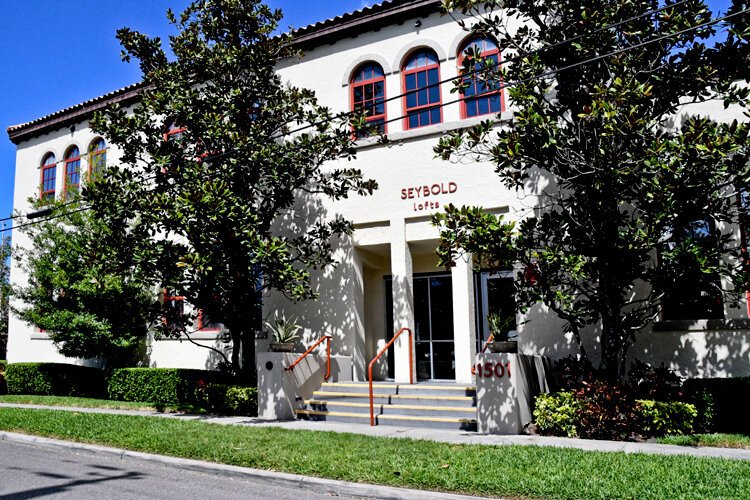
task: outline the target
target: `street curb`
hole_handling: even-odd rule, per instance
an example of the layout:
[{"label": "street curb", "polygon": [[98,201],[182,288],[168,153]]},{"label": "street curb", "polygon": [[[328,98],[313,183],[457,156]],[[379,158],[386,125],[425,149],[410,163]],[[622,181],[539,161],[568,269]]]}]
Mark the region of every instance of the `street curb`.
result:
[{"label": "street curb", "polygon": [[246,478],[267,485],[298,489],[322,494],[360,498],[371,498],[401,500],[430,500],[434,499],[457,500],[475,500],[480,497],[450,494],[433,491],[427,491],[333,480],[273,471],[269,471],[216,463],[152,454],[121,449],[8,432],[0,432],[0,441],[5,441],[87,452],[95,455],[119,458],[121,460],[128,458],[151,462],[196,472],[214,474],[241,479]]}]

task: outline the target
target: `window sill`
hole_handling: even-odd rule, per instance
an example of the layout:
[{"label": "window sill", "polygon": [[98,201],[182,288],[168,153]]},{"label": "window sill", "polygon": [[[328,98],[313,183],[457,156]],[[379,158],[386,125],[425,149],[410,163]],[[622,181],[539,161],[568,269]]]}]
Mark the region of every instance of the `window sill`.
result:
[{"label": "window sill", "polygon": [[40,333],[36,332],[38,333],[31,333],[30,335],[30,339],[33,340],[50,340],[49,334],[45,333]]},{"label": "window sill", "polygon": [[[495,120],[495,127],[504,122],[510,122],[513,115],[511,111],[505,111],[499,116],[491,114],[421,127],[409,130],[385,134],[390,143],[412,140],[425,137],[435,136],[439,136],[458,129],[465,129],[473,127],[487,120]],[[356,149],[366,149],[382,145],[378,136],[358,140],[355,146]]]},{"label": "window sill", "polygon": [[703,331],[726,330],[746,330],[750,329],[750,319],[744,318],[736,319],[714,319],[692,320],[673,320],[659,321],[654,323],[653,331],[660,332],[689,331]]}]

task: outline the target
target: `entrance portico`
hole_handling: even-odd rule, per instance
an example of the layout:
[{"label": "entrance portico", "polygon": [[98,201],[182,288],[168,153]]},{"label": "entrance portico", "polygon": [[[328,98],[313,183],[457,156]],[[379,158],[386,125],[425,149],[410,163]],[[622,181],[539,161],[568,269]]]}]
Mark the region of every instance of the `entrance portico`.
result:
[{"label": "entrance portico", "polygon": [[[475,299],[473,269],[470,261],[461,259],[449,270],[438,267],[435,252],[438,243],[436,230],[425,216],[413,219],[394,219],[386,223],[369,225],[356,228],[354,241],[363,282],[363,323],[366,353],[360,358],[368,360],[390,339],[395,331],[403,327],[409,327],[415,336],[403,335],[395,342],[393,352],[384,357],[374,373],[376,378],[392,379],[396,382],[408,382],[412,374],[415,380],[436,379],[472,382],[471,367],[476,351]],[[416,362],[409,362],[409,342],[413,343]],[[363,369],[355,369],[355,379],[365,380]]]}]

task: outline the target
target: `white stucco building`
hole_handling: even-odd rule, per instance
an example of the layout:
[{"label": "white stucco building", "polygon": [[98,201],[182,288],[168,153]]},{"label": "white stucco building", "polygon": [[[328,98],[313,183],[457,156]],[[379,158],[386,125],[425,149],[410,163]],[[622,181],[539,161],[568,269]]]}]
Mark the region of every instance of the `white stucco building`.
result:
[{"label": "white stucco building", "polygon": [[[438,0],[392,0],[295,31],[295,40],[305,57],[279,65],[278,71],[287,82],[314,90],[321,103],[341,112],[358,103],[374,106],[372,121],[385,123],[391,146],[361,140],[355,165],[380,184],[373,196],[352,198],[334,203],[322,199],[314,209],[325,217],[340,214],[354,222],[355,234],[335,250],[339,266],[313,277],[320,299],[295,305],[274,294],[265,297],[264,308],[267,313],[280,309],[301,319],[307,346],[325,333],[333,336],[332,353],[350,358],[352,380],[365,380],[368,362],[399,326],[410,326],[416,331],[416,378],[472,383],[471,369],[478,349],[487,337],[486,314],[513,308],[511,274],[494,275],[474,270],[470,262],[459,261],[449,270],[438,268],[435,252],[439,237],[429,218],[446,204],[477,205],[515,221],[526,216],[536,205],[533,191],[522,197],[504,187],[489,164],[452,164],[434,158],[433,148],[440,135],[455,128],[469,126],[498,113],[501,120],[512,118],[502,92],[456,101],[451,82],[382,104],[380,100],[458,75],[458,58],[468,44],[479,43],[486,54],[496,53],[494,41],[470,38],[450,17],[438,14]],[[137,99],[138,84],[8,129],[11,140],[16,144],[15,209],[29,212],[28,196],[62,196],[65,182],[78,182],[76,175],[88,168],[87,152],[98,152],[103,145],[87,126],[92,113],[112,102],[131,103]],[[684,376],[713,377],[750,375],[750,328],[746,306],[736,309],[724,308],[723,319],[657,322],[654,330],[641,333],[629,356],[655,364],[665,363]],[[576,341],[562,332],[562,321],[538,306],[519,329],[519,352],[558,358],[577,353]],[[8,361],[64,361],[45,334],[12,316],[8,346]],[[151,366],[209,368],[215,363],[208,351],[185,342],[163,340],[152,343],[148,361]],[[380,365],[378,377],[406,381],[410,377],[406,337],[398,341],[393,358]],[[218,332],[206,328],[195,336],[201,342],[219,346]],[[26,282],[24,272],[14,262],[11,275],[14,285]],[[115,146],[106,151],[106,162],[117,162],[119,152]],[[28,246],[26,236],[16,231],[13,245]],[[594,335],[587,335],[590,353],[596,358]],[[268,339],[259,339],[258,352],[266,351]],[[710,113],[733,114],[718,107]]]}]

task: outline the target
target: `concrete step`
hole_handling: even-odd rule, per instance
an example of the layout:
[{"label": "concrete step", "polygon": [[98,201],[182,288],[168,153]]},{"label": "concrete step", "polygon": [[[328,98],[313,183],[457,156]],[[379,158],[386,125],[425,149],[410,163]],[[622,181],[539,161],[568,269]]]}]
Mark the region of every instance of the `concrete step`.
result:
[{"label": "concrete step", "polygon": [[[455,384],[421,383],[415,384],[400,384],[385,382],[376,382],[372,385],[375,393],[382,394],[407,395],[454,396],[476,396],[476,386]],[[326,383],[322,384],[321,390],[330,392],[363,393],[369,393],[369,384],[366,382],[339,382],[337,383]]]},{"label": "concrete step", "polygon": [[[472,396],[444,396],[427,394],[421,395],[385,394],[374,392],[373,397],[374,402],[380,404],[393,404],[416,405],[470,407],[475,407],[475,398]],[[345,392],[322,390],[313,392],[312,399],[326,401],[351,402],[367,403],[369,406],[369,394],[360,392]]]},{"label": "concrete step", "polygon": [[[425,416],[472,418],[476,417],[476,408],[469,406],[424,405],[390,404],[374,404],[374,414]],[[369,416],[369,402],[334,401],[316,400],[306,400],[305,404],[307,408],[319,411],[332,411],[352,413],[367,413]]]},{"label": "concrete step", "polygon": [[[432,417],[405,415],[376,415],[376,425],[394,425],[410,427],[428,427],[463,430],[470,431],[476,431],[477,427],[477,422],[475,418],[444,417]],[[316,421],[327,421],[349,423],[369,424],[369,413],[358,413],[339,411],[324,411],[318,410],[298,409],[295,412],[299,418]]]}]

